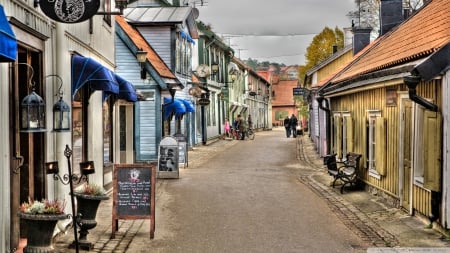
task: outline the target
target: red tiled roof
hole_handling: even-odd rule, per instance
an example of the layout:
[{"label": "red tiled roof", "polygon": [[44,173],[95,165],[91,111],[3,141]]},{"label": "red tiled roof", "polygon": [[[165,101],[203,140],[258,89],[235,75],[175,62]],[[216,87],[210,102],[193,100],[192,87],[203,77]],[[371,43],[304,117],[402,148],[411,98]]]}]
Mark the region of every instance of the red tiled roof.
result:
[{"label": "red tiled roof", "polygon": [[147,52],[147,59],[155,69],[161,77],[167,78],[176,79],[176,77],[172,71],[171,71],[160,57],[136,29],[135,29],[121,16],[116,16],[116,21],[117,23],[131,39],[138,49],[141,49]]},{"label": "red tiled roof", "polygon": [[364,54],[358,59],[345,71],[332,81],[335,83],[347,80],[353,77],[397,65],[424,57],[431,54],[450,42],[450,0],[432,0],[418,12],[396,28],[391,32],[386,34]]}]

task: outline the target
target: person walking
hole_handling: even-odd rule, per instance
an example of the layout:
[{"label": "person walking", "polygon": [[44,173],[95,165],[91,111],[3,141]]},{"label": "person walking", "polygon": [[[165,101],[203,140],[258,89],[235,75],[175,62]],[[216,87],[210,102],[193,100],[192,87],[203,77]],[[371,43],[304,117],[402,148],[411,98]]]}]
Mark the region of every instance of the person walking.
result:
[{"label": "person walking", "polygon": [[253,123],[250,113],[248,116],[248,121],[247,119],[248,123],[248,128],[252,129],[253,127]]},{"label": "person walking", "polygon": [[291,133],[290,122],[290,120],[288,116],[286,116],[286,118],[284,120],[284,125],[287,139],[288,138],[289,138]]},{"label": "person walking", "polygon": [[225,136],[228,137],[230,137],[230,124],[228,118],[225,119],[224,128]]},{"label": "person walking", "polygon": [[237,116],[238,124],[237,122],[237,127],[239,131],[241,134],[241,140],[244,140],[245,136],[245,123],[240,114]]},{"label": "person walking", "polygon": [[292,114],[290,119],[289,122],[290,127],[293,135],[293,138],[296,138],[297,136],[297,129],[298,121],[297,117],[293,114]]}]

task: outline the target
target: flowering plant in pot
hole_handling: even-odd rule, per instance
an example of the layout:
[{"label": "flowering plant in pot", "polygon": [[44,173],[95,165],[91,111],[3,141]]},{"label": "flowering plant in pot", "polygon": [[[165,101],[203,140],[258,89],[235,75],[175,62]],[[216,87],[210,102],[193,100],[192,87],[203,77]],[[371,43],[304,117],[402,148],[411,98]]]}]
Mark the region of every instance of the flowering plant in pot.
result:
[{"label": "flowering plant in pot", "polygon": [[27,202],[22,203],[19,210],[18,215],[27,228],[25,233],[27,240],[27,245],[24,249],[24,253],[31,253],[40,252],[45,253],[54,251],[53,244],[53,233],[58,220],[68,219],[68,216],[63,212],[66,204],[65,200],[47,200],[37,201],[30,198]]},{"label": "flowering plant in pot", "polygon": [[[101,201],[109,199],[109,198],[102,186],[94,184],[85,184],[73,193],[77,200],[77,222],[80,228],[79,235],[79,245],[81,249],[90,250],[93,248],[93,244],[87,240],[88,230],[93,228],[97,226],[96,218],[96,214]],[[76,246],[73,243],[71,246],[72,247]]]}]

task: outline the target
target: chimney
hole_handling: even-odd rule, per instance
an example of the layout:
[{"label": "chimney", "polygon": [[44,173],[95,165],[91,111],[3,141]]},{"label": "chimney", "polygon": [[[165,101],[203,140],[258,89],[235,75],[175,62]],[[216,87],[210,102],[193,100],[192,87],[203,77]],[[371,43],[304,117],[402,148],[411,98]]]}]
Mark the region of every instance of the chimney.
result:
[{"label": "chimney", "polygon": [[368,27],[354,27],[353,30],[353,55],[355,55],[370,43],[370,34],[372,30],[372,28]]},{"label": "chimney", "polygon": [[352,44],[353,36],[352,28],[350,27],[346,27],[348,28],[343,28],[344,32],[344,47]]},{"label": "chimney", "polygon": [[332,49],[334,55],[338,50],[338,46],[335,44],[333,44]]},{"label": "chimney", "polygon": [[391,30],[393,28],[399,24],[403,22],[403,9],[402,0],[381,0],[380,11],[380,16],[381,14],[380,21],[381,30],[380,36],[385,34]]}]

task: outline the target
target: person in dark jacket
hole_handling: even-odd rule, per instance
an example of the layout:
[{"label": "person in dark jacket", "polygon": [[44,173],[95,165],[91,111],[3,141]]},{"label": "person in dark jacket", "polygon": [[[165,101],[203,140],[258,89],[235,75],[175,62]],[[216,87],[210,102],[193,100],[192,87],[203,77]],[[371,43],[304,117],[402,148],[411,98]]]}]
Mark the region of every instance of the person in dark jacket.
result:
[{"label": "person in dark jacket", "polygon": [[293,113],[289,121],[289,123],[293,136],[293,138],[296,138],[297,136],[297,132],[298,120],[297,118]]},{"label": "person in dark jacket", "polygon": [[287,115],[286,118],[284,120],[284,125],[287,139],[288,138],[289,138],[291,134],[290,121],[289,117]]}]

